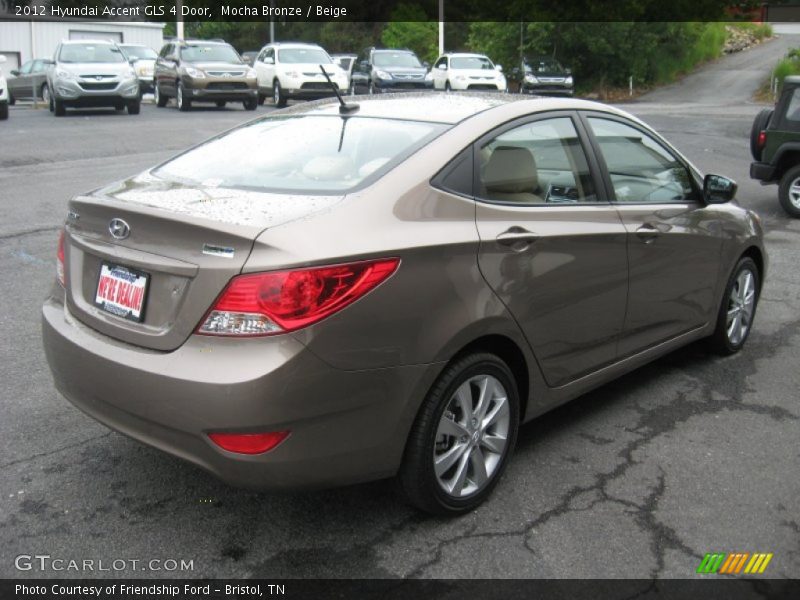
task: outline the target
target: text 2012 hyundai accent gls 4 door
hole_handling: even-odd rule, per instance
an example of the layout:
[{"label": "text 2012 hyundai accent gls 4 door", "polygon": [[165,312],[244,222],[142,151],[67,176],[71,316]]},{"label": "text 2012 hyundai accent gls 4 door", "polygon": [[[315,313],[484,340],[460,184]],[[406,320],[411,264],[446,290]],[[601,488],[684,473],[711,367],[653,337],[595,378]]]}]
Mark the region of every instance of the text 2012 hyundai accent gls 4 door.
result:
[{"label": "text 2012 hyundai accent gls 4 door", "polygon": [[58,390],[79,408],[114,429],[201,466],[233,485],[261,488],[329,486],[395,476],[412,504],[435,513],[463,513],[485,500],[501,476],[523,422],[686,343],[707,337],[722,354],[739,351],[750,333],[767,262],[758,217],[730,202],[736,185],[724,177],[700,174],[659,136],[635,118],[613,108],[578,100],[521,100],[503,95],[420,94],[364,99],[359,109],[341,114],[336,103],[322,101],[278,112],[230,131],[140,175],[73,199],[58,247],[58,278],[43,308],[44,345]]}]

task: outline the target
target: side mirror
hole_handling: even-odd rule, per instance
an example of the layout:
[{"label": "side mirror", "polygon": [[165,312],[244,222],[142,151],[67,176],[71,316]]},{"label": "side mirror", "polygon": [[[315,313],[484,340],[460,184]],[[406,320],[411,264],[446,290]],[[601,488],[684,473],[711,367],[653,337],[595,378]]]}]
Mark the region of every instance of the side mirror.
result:
[{"label": "side mirror", "polygon": [[139,61],[139,58],[137,57],[132,57],[127,61],[132,65]]},{"label": "side mirror", "polygon": [[494,66],[496,67],[495,68],[498,72],[502,72],[503,70],[503,69],[502,65],[498,64]]},{"label": "side mirror", "polygon": [[422,65],[425,69],[429,69],[430,68],[430,64],[428,61],[424,61],[423,60]]},{"label": "side mirror", "polygon": [[437,67],[437,69],[444,71],[446,71],[448,68],[446,64],[442,64]]},{"label": "side mirror", "polygon": [[704,177],[703,190],[703,196],[706,203],[711,204],[719,204],[731,201],[735,196],[738,187],[735,181],[724,176],[712,174],[708,174]]},{"label": "side mirror", "polygon": [[15,76],[19,76],[20,72],[18,71],[20,70],[14,69],[10,71],[10,73],[11,75],[17,77]]},{"label": "side mirror", "polygon": [[274,58],[272,57],[265,57],[262,62],[265,64],[274,64]]}]

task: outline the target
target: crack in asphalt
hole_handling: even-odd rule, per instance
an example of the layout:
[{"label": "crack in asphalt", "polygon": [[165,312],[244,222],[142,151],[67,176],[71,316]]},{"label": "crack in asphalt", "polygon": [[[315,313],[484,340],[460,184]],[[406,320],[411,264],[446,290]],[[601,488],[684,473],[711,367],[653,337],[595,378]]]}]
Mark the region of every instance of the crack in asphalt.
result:
[{"label": "crack in asphalt", "polygon": [[0,465],[0,470],[3,470],[9,467],[28,462],[44,457],[50,456],[71,449],[82,446],[90,442],[98,440],[109,436],[114,432],[109,430],[105,433],[92,437],[49,451],[35,454],[6,463]]},{"label": "crack in asphalt", "polygon": [[0,234],[0,242],[3,241],[27,236],[39,233],[52,232],[60,230],[62,226],[61,225],[57,226],[45,227],[40,228],[25,230],[17,232],[6,234]]}]

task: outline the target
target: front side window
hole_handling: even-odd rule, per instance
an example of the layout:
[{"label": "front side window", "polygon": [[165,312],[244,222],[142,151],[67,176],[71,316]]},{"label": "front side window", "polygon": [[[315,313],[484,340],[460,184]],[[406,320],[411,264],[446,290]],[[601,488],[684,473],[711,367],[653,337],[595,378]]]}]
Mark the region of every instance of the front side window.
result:
[{"label": "front side window", "polygon": [[261,191],[325,193],[339,193],[352,189],[371,176],[377,176],[396,165],[412,152],[446,129],[446,124],[362,117],[318,116],[269,117],[241,127],[208,142],[164,164],[153,172],[157,176],[203,186],[254,189]]},{"label": "front side window", "polygon": [[288,48],[278,50],[279,62],[285,64],[330,64],[332,61],[328,54],[323,50],[318,48]]},{"label": "front side window", "polygon": [[487,200],[525,204],[566,204],[597,202],[595,188],[584,151],[571,117],[558,117],[528,123],[507,131],[481,146],[478,151],[479,169],[479,195]]},{"label": "front side window", "polygon": [[494,70],[494,66],[488,58],[484,57],[452,57],[450,63],[450,68],[455,69],[466,69],[489,70]]},{"label": "front side window", "polygon": [[221,44],[190,44],[182,48],[181,57],[183,61],[194,63],[209,62],[241,63],[241,59],[234,49],[230,46]]},{"label": "front side window", "polygon": [[447,59],[448,58],[444,57],[437,61],[437,62],[435,66],[437,68],[446,68],[447,66]]},{"label": "front side window", "polygon": [[65,63],[114,63],[125,62],[125,59],[118,47],[107,44],[71,44],[62,46],[59,55],[59,61]]},{"label": "front side window", "polygon": [[688,169],[673,155],[652,137],[631,126],[612,120],[589,116],[589,122],[607,167],[617,202],[626,203],[661,203],[694,200],[695,194]]}]

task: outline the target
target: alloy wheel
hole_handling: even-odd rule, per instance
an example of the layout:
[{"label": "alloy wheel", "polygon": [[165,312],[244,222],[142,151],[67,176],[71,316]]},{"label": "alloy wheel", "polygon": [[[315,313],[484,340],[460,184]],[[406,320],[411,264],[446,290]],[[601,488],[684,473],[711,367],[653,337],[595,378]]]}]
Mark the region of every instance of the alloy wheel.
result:
[{"label": "alloy wheel", "polygon": [[507,392],[499,380],[490,375],[480,375],[470,378],[458,387],[448,402],[438,425],[433,455],[434,471],[438,484],[445,493],[456,498],[465,497],[480,491],[490,482],[506,451],[510,424],[510,413]]},{"label": "alloy wheel", "polygon": [[789,200],[792,205],[800,211],[800,176],[792,181],[789,188],[788,197]]},{"label": "alloy wheel", "polygon": [[740,344],[747,334],[751,325],[754,311],[756,295],[754,274],[748,269],[743,269],[739,274],[734,285],[731,290],[728,305],[726,325],[726,331],[728,339],[732,345]]}]

